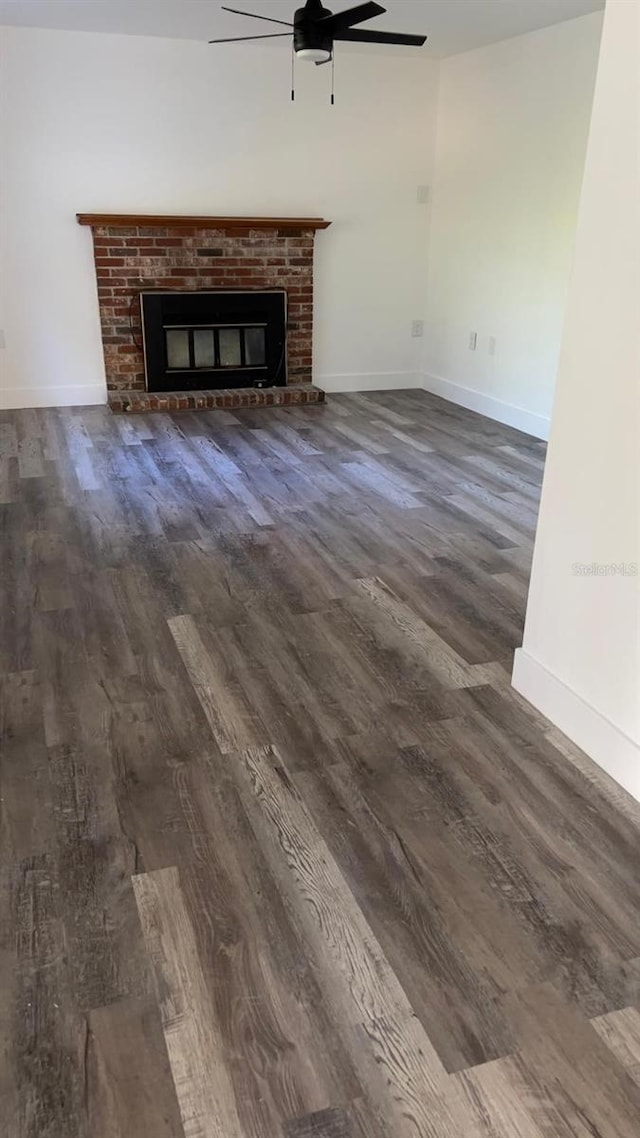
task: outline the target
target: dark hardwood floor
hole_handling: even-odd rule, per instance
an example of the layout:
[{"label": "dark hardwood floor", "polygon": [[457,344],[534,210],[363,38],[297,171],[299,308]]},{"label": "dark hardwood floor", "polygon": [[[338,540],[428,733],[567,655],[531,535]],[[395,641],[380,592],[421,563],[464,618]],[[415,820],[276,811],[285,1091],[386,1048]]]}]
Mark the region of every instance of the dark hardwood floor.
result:
[{"label": "dark hardwood floor", "polygon": [[420,392],[335,396],[326,407],[116,417],[103,408],[0,413],[2,767],[0,861],[0,1133],[3,1138],[637,1138],[640,1133],[640,809],[508,687],[512,654],[521,637],[544,448],[534,440]]}]

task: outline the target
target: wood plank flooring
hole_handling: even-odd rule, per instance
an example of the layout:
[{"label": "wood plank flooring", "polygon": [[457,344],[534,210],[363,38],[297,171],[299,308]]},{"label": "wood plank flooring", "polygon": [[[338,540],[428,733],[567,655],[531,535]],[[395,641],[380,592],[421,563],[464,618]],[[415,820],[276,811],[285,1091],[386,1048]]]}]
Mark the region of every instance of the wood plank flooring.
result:
[{"label": "wood plank flooring", "polygon": [[544,452],[540,442],[420,392],[336,396],[324,407],[117,417],[103,408],[0,413],[1,582],[0,1133],[4,1138],[637,1138],[640,1133],[640,809],[508,686],[513,650],[520,644]]}]

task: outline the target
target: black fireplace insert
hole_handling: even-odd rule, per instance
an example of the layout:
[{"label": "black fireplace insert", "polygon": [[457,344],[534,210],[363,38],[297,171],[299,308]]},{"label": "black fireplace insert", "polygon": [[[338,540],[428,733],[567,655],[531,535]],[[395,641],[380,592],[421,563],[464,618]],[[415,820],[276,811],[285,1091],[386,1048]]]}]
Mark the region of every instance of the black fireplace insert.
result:
[{"label": "black fireplace insert", "polygon": [[286,385],[286,292],[282,290],[266,291],[150,291],[140,293],[147,391],[196,390]]}]

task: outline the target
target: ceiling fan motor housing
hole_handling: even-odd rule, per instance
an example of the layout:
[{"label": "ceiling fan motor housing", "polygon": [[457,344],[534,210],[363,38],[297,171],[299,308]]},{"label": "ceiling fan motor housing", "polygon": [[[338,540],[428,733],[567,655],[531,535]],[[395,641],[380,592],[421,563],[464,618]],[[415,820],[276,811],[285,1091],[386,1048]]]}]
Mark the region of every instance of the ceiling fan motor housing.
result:
[{"label": "ceiling fan motor housing", "polygon": [[331,34],[323,30],[319,21],[322,17],[331,16],[331,11],[320,4],[313,6],[311,16],[309,6],[297,9],[294,15],[294,49],[296,53],[310,50],[326,52],[330,55],[332,51],[333,43]]}]

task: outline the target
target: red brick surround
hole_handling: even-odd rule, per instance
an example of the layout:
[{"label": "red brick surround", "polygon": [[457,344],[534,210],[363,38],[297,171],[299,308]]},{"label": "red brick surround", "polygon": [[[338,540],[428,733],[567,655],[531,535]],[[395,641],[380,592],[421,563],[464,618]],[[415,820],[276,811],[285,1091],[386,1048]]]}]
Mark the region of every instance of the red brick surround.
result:
[{"label": "red brick surround", "polygon": [[151,218],[102,218],[98,215],[78,215],[79,222],[92,228],[108,391],[145,391],[145,381],[138,293],[145,289],[286,289],[288,300],[288,383],[295,385],[312,383],[313,258],[315,230],[329,224],[318,219],[221,219],[190,218],[159,218],[162,224],[150,225]]}]

